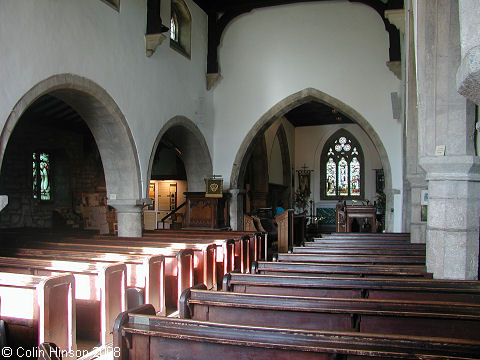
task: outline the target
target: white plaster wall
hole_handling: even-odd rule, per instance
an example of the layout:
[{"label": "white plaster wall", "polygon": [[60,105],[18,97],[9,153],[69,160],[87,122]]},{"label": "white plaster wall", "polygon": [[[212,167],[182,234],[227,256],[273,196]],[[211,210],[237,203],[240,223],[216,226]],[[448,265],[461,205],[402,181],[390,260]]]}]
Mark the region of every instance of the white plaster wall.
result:
[{"label": "white plaster wall", "polygon": [[[370,7],[345,1],[297,4],[255,10],[234,20],[226,29],[219,52],[219,61],[222,78],[214,90],[215,129],[214,134],[214,171],[224,176],[227,186],[236,154],[244,138],[256,122],[271,108],[285,98],[301,90],[311,87],[323,92],[343,102],[354,109],[367,119],[381,139],[386,150],[392,169],[392,188],[402,190],[401,124],[392,118],[390,92],[400,92],[401,83],[387,68],[389,40],[382,21],[378,14]],[[401,231],[401,195],[395,197],[395,212],[394,231]],[[233,149],[228,152],[221,149]]]},{"label": "white plaster wall", "polygon": [[[381,160],[374,145],[366,133],[357,124],[346,124],[344,125],[329,125],[310,127],[298,127],[295,132],[296,138],[295,169],[299,169],[305,165],[310,169],[314,170],[311,180],[311,185],[312,197],[315,202],[324,201],[320,199],[320,162],[323,148],[327,140],[337,131],[343,128],[350,132],[359,142],[362,148],[364,156],[365,192],[365,198],[372,202],[376,200],[375,177],[375,173],[374,169],[378,169],[382,168]],[[295,177],[295,188],[298,188],[298,179]]]},{"label": "white plaster wall", "polygon": [[[17,101],[34,85],[55,74],[70,73],[88,78],[101,86],[110,94],[125,116],[137,147],[142,176],[143,186],[145,193],[147,168],[155,139],[165,122],[177,115],[183,115],[196,123],[203,133],[210,148],[213,144],[212,96],[206,92],[205,80],[207,37],[207,16],[190,0],[185,0],[192,15],[192,46],[191,61],[170,48],[167,39],[150,58],[145,57],[146,0],[121,0],[120,13],[114,10],[99,0],[9,0],[0,2],[0,130],[4,127],[5,122]],[[162,16],[163,23],[169,24],[169,1],[162,1]]]}]

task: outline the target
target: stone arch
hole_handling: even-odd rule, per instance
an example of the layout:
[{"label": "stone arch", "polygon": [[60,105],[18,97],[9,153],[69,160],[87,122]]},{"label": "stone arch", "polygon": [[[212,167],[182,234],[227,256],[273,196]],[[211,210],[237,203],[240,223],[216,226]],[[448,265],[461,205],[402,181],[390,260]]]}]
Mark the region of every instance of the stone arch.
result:
[{"label": "stone arch", "polygon": [[[379,136],[367,120],[362,115],[352,108],[341,101],[325,93],[313,88],[306,88],[283,99],[267,111],[254,125],[244,139],[237,153],[232,169],[230,180],[230,185],[232,189],[243,189],[243,180],[246,164],[248,158],[252,150],[252,144],[254,144],[257,137],[263,134],[266,129],[276,120],[280,118],[295,107],[311,101],[321,102],[329,105],[343,113],[356,122],[368,135],[378,151],[384,171],[385,179],[386,207],[388,209],[393,208],[393,201],[392,178],[391,168],[387,153]],[[393,217],[391,213],[387,211],[386,227],[387,231],[393,231]],[[242,215],[239,210],[236,213],[231,211],[231,217],[235,216],[238,220]]]},{"label": "stone arch", "polygon": [[130,130],[126,120],[120,109],[113,99],[104,89],[94,82],[86,78],[72,74],[58,74],[41,81],[24,94],[11,111],[0,136],[0,163],[3,163],[3,159],[8,142],[15,126],[23,114],[35,100],[44,95],[49,94],[58,98],[74,109],[81,116],[88,126],[98,146],[104,170],[109,205],[115,207],[118,213],[118,232],[120,236],[141,236],[140,205],[142,205],[140,168],[135,144]]},{"label": "stone arch", "polygon": [[150,179],[154,159],[157,148],[163,136],[168,133],[171,137],[175,138],[175,144],[181,152],[180,157],[184,164],[187,177],[187,181],[188,191],[205,191],[205,184],[204,179],[213,174],[213,167],[211,158],[207,143],[201,131],[192,121],[185,117],[181,116],[176,116],[168,121],[163,127],[159,133],[154,143],[149,162],[147,179]]}]

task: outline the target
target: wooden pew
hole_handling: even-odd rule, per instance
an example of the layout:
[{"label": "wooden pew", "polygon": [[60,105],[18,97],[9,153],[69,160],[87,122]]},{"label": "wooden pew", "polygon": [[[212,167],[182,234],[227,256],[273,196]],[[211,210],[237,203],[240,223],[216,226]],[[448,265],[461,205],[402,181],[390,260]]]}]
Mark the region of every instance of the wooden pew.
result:
[{"label": "wooden pew", "polygon": [[35,276],[22,274],[0,273],[0,295],[2,300],[0,317],[7,323],[8,331],[8,346],[15,348],[21,346],[26,349],[44,342],[55,342],[60,349],[67,351],[77,351],[76,336],[75,289],[75,280],[72,274],[49,276]]},{"label": "wooden pew", "polygon": [[[30,242],[29,246],[45,249],[56,249],[83,252],[111,253],[129,255],[149,256],[150,255],[162,255],[165,260],[165,285],[167,308],[176,307],[178,300],[183,290],[194,285],[194,258],[195,256],[193,248],[175,249],[168,246],[162,246],[158,245],[150,247],[143,246],[113,245],[108,244],[104,245],[92,240],[86,243],[82,243],[83,239],[78,239],[78,243],[57,242],[59,243],[45,242]],[[213,246],[209,247],[214,250]],[[213,276],[211,272],[209,276]]]},{"label": "wooden pew", "polygon": [[472,303],[480,304],[480,281],[458,281],[409,278],[395,278],[391,279],[379,278],[333,277],[306,277],[278,275],[269,275],[229,273],[224,278],[223,291],[246,293],[271,294],[277,294],[294,296],[359,298],[380,299],[411,300],[442,301]]},{"label": "wooden pew", "polygon": [[387,300],[344,298],[327,298],[221,292],[193,289],[186,289],[182,295],[180,302],[179,314],[181,318],[230,324],[330,331],[354,331],[365,333],[454,338],[480,341],[480,304],[450,302]]},{"label": "wooden pew", "polygon": [[4,272],[46,276],[69,273],[73,273],[75,280],[75,296],[77,320],[77,335],[81,338],[99,341],[103,345],[112,342],[111,329],[117,315],[126,310],[126,266],[122,263],[109,264],[94,262],[82,262],[39,259],[14,258],[9,257],[0,257],[0,271]]},{"label": "wooden pew", "polygon": [[253,262],[251,274],[278,274],[300,276],[337,276],[377,277],[411,277],[432,278],[432,274],[426,271],[425,266],[413,265],[373,265],[351,264],[326,264],[310,263],[288,262],[263,262]]},{"label": "wooden pew", "polygon": [[425,265],[425,256],[411,255],[396,256],[390,255],[334,255],[312,254],[308,254],[288,253],[286,254],[280,253],[276,256],[279,262],[302,262],[325,263],[350,264],[400,264]]},{"label": "wooden pew", "polygon": [[[258,260],[262,254],[262,243],[263,235],[258,233],[238,232],[202,231],[186,230],[161,230],[151,233],[145,233],[142,239],[148,239],[154,241],[169,241],[180,242],[185,240],[197,242],[202,241],[210,241],[222,246],[225,241],[234,242],[234,266],[236,270],[243,272],[247,272],[250,266],[251,262]],[[228,267],[224,266],[225,270]]]},{"label": "wooden pew", "polygon": [[368,238],[372,237],[379,238],[400,238],[410,240],[410,233],[393,232],[375,233],[368,233],[364,232],[364,233],[360,232],[356,233],[349,233],[341,232],[343,233],[333,232],[335,233],[327,234],[322,234],[320,238],[341,237],[347,238],[351,237],[360,238],[358,237]]},{"label": "wooden pew", "polygon": [[306,242],[304,244],[305,247],[322,248],[378,248],[387,249],[391,248],[402,249],[406,249],[425,250],[426,248],[425,244],[412,244],[414,243],[398,244],[394,243],[390,244],[381,243],[383,244],[367,243],[339,243],[341,244],[333,243]]},{"label": "wooden pew", "polygon": [[352,244],[364,244],[385,245],[392,244],[399,245],[410,244],[410,242],[406,240],[398,239],[372,239],[368,238],[346,239],[342,238],[338,239],[325,239],[321,238],[319,239],[314,239],[313,243],[320,244],[344,244],[348,245]]},{"label": "wooden pew", "polygon": [[348,247],[327,248],[319,247],[294,247],[291,249],[291,253],[296,254],[317,254],[330,255],[328,254],[337,255],[377,255],[400,256],[406,256],[408,255],[425,257],[425,249],[405,248],[386,248],[376,247],[378,248]]},{"label": "wooden pew", "polygon": [[208,288],[212,288],[216,283],[216,245],[209,242],[203,243],[189,242],[185,241],[177,243],[173,242],[143,241],[143,238],[130,238],[130,241],[125,238],[110,239],[98,238],[91,239],[87,238],[68,238],[68,241],[60,242],[29,242],[27,245],[40,248],[59,248],[71,250],[92,250],[99,249],[106,252],[122,253],[138,255],[146,254],[151,255],[161,254],[163,256],[170,256],[174,253],[187,249],[193,251],[194,261],[194,275],[193,284],[204,283]]},{"label": "wooden pew", "polygon": [[[39,241],[37,244],[39,250],[51,249],[49,250],[66,250],[71,252],[92,253],[107,257],[116,257],[119,255],[134,255],[146,257],[153,255],[163,255],[165,262],[165,293],[166,311],[169,312],[178,307],[178,300],[183,290],[193,286],[194,275],[194,253],[192,249],[174,250],[167,247],[163,248],[144,248],[138,249],[123,247],[95,246],[91,244],[48,243]],[[35,245],[33,242],[29,245]]]},{"label": "wooden pew", "polygon": [[[166,313],[166,300],[165,285],[166,281],[165,270],[165,261],[163,256],[159,255],[133,255],[113,253],[95,252],[81,252],[64,250],[50,249],[20,248],[9,249],[3,248],[1,254],[12,257],[21,257],[27,259],[42,259],[60,261],[67,259],[78,261],[89,261],[103,263],[107,265],[121,262],[126,264],[127,274],[127,287],[143,288],[145,292],[145,300],[154,305],[158,312],[164,316]],[[176,304],[176,297],[172,302]]]},{"label": "wooden pew", "polygon": [[264,360],[279,359],[318,360],[336,359],[340,360],[379,359],[385,360],[398,359],[473,359],[480,353],[480,342],[474,341],[403,336],[365,334],[346,332],[333,332],[281,329],[268,327],[219,324],[209,322],[167,318],[153,316],[153,310],[146,307],[134,313],[123,313],[118,316],[114,329],[114,348],[119,349],[114,355],[114,360],[185,359],[207,360],[216,359]]}]

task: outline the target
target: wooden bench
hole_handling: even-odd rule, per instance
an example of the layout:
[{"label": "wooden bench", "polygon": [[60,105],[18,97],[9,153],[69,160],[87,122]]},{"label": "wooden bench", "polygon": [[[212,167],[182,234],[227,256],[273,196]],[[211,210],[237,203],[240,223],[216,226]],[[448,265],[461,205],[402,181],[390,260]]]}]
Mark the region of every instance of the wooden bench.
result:
[{"label": "wooden bench", "polygon": [[396,256],[390,255],[334,255],[312,254],[308,254],[288,253],[286,254],[280,253],[276,256],[279,262],[287,261],[288,262],[302,262],[325,263],[350,264],[404,264],[425,265],[425,256],[411,255]]},{"label": "wooden bench", "polygon": [[167,247],[161,248],[148,248],[144,247],[139,249],[124,247],[117,247],[89,244],[50,243],[49,243],[39,242],[37,247],[55,250],[64,250],[76,252],[90,252],[100,254],[105,254],[105,257],[121,255],[134,255],[146,257],[153,255],[163,255],[165,262],[165,300],[168,313],[172,309],[176,309],[178,304],[178,300],[183,290],[194,285],[194,251],[191,249],[175,250]]},{"label": "wooden bench", "polygon": [[75,293],[77,321],[77,335],[82,338],[95,340],[104,345],[112,341],[111,330],[114,321],[117,315],[126,310],[126,266],[122,263],[109,264],[94,262],[63,261],[55,260],[0,257],[0,271],[5,272],[45,276],[49,276],[58,274],[73,273],[75,280]]},{"label": "wooden bench", "polygon": [[296,254],[303,254],[344,255],[375,255],[398,256],[404,256],[409,255],[420,256],[425,257],[425,249],[405,248],[380,248],[382,247],[374,248],[351,247],[335,248],[311,247],[294,247],[291,249],[291,253]]},{"label": "wooden bench", "polygon": [[193,251],[194,261],[194,275],[193,284],[203,283],[209,288],[213,288],[216,283],[216,245],[209,242],[203,243],[189,242],[185,241],[181,242],[169,242],[143,241],[143,238],[131,238],[131,240],[125,240],[125,238],[112,239],[94,238],[96,239],[80,238],[69,238],[68,241],[60,242],[31,242],[27,244],[39,248],[65,248],[69,250],[87,250],[87,251],[99,249],[105,252],[124,253],[128,254],[141,255],[143,254],[154,255],[160,254],[167,257],[177,252],[187,249]]},{"label": "wooden bench", "polygon": [[76,351],[76,336],[75,289],[75,278],[70,274],[51,276],[38,276],[8,273],[0,273],[0,295],[2,300],[0,317],[7,323],[8,333],[8,346],[15,348],[21,346],[27,350],[43,342],[55,342],[60,349],[67,351]]},{"label": "wooden bench", "polygon": [[200,230],[170,230],[157,230],[153,232],[147,232],[142,235],[145,237],[162,238],[173,238],[171,237],[183,238],[187,237],[199,239],[219,240],[234,240],[235,242],[248,241],[250,261],[255,261],[261,258],[265,252],[264,244],[266,244],[265,240],[267,235],[267,233],[246,231],[222,231]]},{"label": "wooden bench", "polygon": [[415,336],[442,337],[480,341],[480,304],[450,302],[386,300],[346,298],[329,298],[237,293],[229,292],[215,292],[206,290],[188,289],[183,292],[180,302],[179,313],[180,318],[230,324],[330,331],[355,331],[365,333],[388,334]]},{"label": "wooden bench", "polygon": [[426,271],[425,266],[413,265],[372,265],[350,264],[322,264],[310,263],[288,262],[261,262],[253,262],[251,274],[279,274],[299,276],[349,276],[366,277],[411,277],[432,278],[432,274]]},{"label": "wooden bench", "polygon": [[385,244],[385,243],[378,244],[372,243],[366,243],[362,242],[358,243],[333,243],[331,242],[327,243],[313,242],[305,242],[304,245],[305,247],[324,248],[376,248],[388,249],[390,248],[405,249],[417,249],[425,250],[426,248],[425,244],[419,244],[407,243],[403,244],[393,243],[389,243]]},{"label": "wooden bench", "polygon": [[357,233],[335,232],[330,234],[322,234],[320,238],[341,237],[348,238],[352,237],[359,238],[368,238],[372,237],[379,238],[398,238],[410,240],[410,233],[393,232],[375,233],[359,232]]},{"label": "wooden bench", "polygon": [[282,329],[269,327],[217,324],[209,322],[167,318],[152,316],[154,311],[147,306],[136,313],[123,313],[118,316],[114,329],[114,348],[119,349],[114,358],[116,360],[185,359],[209,360],[214,359],[255,359],[260,360],[283,359],[315,360],[392,359],[473,359],[480,353],[480,342],[474,341],[403,336],[365,334],[346,332],[331,332]]},{"label": "wooden bench", "polygon": [[145,233],[142,238],[157,241],[180,241],[187,240],[199,242],[200,241],[210,241],[222,246],[225,241],[234,241],[235,260],[234,265],[236,270],[244,272],[248,271],[251,262],[258,260],[261,256],[262,252],[261,244],[262,244],[263,235],[258,233],[232,232],[209,231],[179,230],[159,230],[152,233]]},{"label": "wooden bench", "polygon": [[318,239],[314,239],[313,242],[317,244],[348,244],[346,245],[355,244],[365,244],[384,245],[393,244],[397,245],[412,244],[408,240],[396,239],[376,239],[372,238],[372,239],[368,238],[348,239],[341,238],[337,239],[325,239],[322,238]]},{"label": "wooden bench", "polygon": [[[58,261],[69,259],[76,261],[87,261],[98,262],[106,264],[111,264],[120,262],[125,263],[127,271],[127,288],[140,288],[144,289],[146,301],[154,305],[160,314],[166,314],[166,302],[165,285],[166,281],[165,270],[165,261],[163,256],[159,255],[133,255],[113,253],[97,252],[84,252],[52,249],[18,248],[10,249],[3,248],[1,252],[6,256],[15,257],[21,257],[27,259],[42,259]],[[176,305],[177,299],[175,298],[171,301]]]},{"label": "wooden bench", "polygon": [[480,303],[480,281],[461,281],[439,280],[407,278],[395,278],[391,279],[379,278],[331,277],[306,277],[278,275],[260,275],[229,273],[224,277],[223,286],[223,291],[246,293],[271,294],[277,294],[295,296],[320,297],[364,298],[375,299],[416,300]]}]

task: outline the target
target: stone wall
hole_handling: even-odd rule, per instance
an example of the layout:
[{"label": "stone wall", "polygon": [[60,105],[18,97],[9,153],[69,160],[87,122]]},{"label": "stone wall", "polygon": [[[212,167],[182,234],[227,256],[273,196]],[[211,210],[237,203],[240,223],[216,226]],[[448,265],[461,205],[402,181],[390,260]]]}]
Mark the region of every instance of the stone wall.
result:
[{"label": "stone wall", "polygon": [[[16,128],[8,145],[2,168],[0,180],[0,193],[8,195],[8,204],[0,214],[0,228],[21,227],[48,228],[52,226],[53,212],[57,209],[74,209],[75,195],[84,192],[96,192],[100,189],[105,189],[105,182],[102,165],[97,147],[90,133],[82,134],[66,130],[47,128],[33,122],[25,122],[21,121]],[[32,153],[35,151],[49,152],[52,156],[51,167],[52,201],[40,201],[32,198]]]}]

